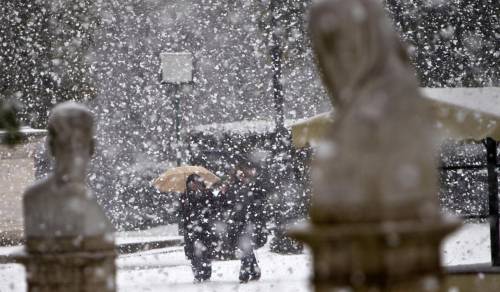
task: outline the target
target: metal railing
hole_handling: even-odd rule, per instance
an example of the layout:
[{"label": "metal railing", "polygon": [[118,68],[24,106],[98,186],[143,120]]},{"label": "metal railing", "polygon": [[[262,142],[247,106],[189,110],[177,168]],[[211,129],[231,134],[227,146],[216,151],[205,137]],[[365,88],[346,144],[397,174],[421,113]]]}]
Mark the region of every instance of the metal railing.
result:
[{"label": "metal railing", "polygon": [[498,142],[489,137],[481,141],[485,147],[487,156],[486,164],[474,165],[444,166],[439,167],[441,171],[473,170],[480,170],[487,169],[488,199],[488,216],[474,215],[464,215],[459,217],[466,219],[488,219],[490,227],[491,259],[492,266],[500,266],[500,222],[498,188],[498,174],[496,170],[499,165],[497,161],[497,146]]}]

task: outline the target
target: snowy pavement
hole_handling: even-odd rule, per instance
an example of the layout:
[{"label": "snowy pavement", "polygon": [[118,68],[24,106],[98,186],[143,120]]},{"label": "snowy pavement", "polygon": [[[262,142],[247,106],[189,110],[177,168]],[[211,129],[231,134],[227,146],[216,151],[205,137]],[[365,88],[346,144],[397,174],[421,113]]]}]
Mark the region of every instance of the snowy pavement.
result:
[{"label": "snowy pavement", "polygon": [[[174,291],[190,292],[199,291],[209,292],[268,291],[305,292],[311,291],[308,282],[311,266],[310,258],[307,254],[297,255],[279,255],[271,253],[266,247],[256,252],[262,271],[262,280],[245,284],[239,284],[238,275],[240,262],[235,260],[231,261],[217,261],[213,263],[213,272],[211,281],[199,284],[194,284],[190,264],[185,258],[182,247],[167,248],[120,256],[117,261],[118,269],[117,280],[119,292]],[[0,291],[26,292],[25,273],[23,266],[14,264],[0,265]]]},{"label": "snowy pavement", "polygon": [[[117,260],[118,269],[117,280],[119,292],[171,291],[194,292],[200,291],[215,292],[239,292],[252,291],[273,292],[277,291],[298,292],[312,291],[308,282],[311,272],[311,259],[308,252],[301,255],[279,255],[271,252],[265,247],[256,252],[262,271],[262,277],[260,281],[243,284],[238,283],[239,261],[217,261],[213,263],[213,273],[211,281],[199,284],[194,284],[190,264],[185,258],[182,247],[170,247],[137,253],[122,255]],[[458,232],[451,236],[443,246],[443,264],[447,266],[453,265],[489,262],[489,226],[485,224],[468,224]],[[0,292],[8,291],[19,292],[26,292],[25,275],[23,267],[19,265],[9,264],[0,265]]]},{"label": "snowy pavement", "polygon": [[115,242],[118,248],[119,253],[128,253],[157,248],[162,248],[174,246],[182,244],[183,240],[183,237],[178,235],[178,231],[177,224],[172,224],[168,225],[158,226],[147,230],[118,232],[116,234]]},{"label": "snowy pavement", "polygon": [[491,259],[490,250],[490,239],[489,224],[466,224],[453,234],[447,238],[442,248],[442,264],[445,266],[464,265],[469,264],[486,263],[490,263]]},{"label": "snowy pavement", "polygon": [[279,255],[272,253],[266,248],[257,251],[257,257],[262,270],[262,277],[260,281],[252,282],[245,284],[239,284],[238,275],[240,262],[235,260],[231,261],[217,261],[213,263],[213,270],[212,279],[208,282],[194,285],[190,264],[185,258],[182,248],[167,248],[160,251],[153,251],[145,252],[140,255],[130,255],[121,257],[118,261],[119,271],[117,280],[119,291],[181,291],[185,292],[196,291],[215,291],[219,292],[230,291],[286,291],[295,292],[310,291],[308,284],[308,279],[311,267],[310,257],[306,254],[298,255]]}]

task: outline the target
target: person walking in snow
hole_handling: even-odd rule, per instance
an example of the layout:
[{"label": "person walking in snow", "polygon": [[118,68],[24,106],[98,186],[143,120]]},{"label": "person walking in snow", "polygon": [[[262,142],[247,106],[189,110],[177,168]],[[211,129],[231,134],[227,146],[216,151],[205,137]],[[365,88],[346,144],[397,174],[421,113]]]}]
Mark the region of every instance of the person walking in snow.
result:
[{"label": "person walking in snow", "polygon": [[240,283],[245,283],[252,280],[258,280],[261,276],[261,271],[254,252],[255,243],[253,239],[255,238],[255,233],[264,228],[265,220],[262,220],[264,211],[264,192],[255,184],[256,168],[248,163],[240,163],[236,169],[234,180],[227,193],[227,197],[232,203],[233,208],[230,216],[228,232],[231,246],[238,246],[242,253],[241,260],[241,266],[239,276]]},{"label": "person walking in snow", "polygon": [[181,197],[180,211],[181,219],[181,225],[184,230],[185,252],[186,256],[191,262],[194,277],[196,282],[202,282],[210,279],[212,273],[211,260],[211,255],[216,241],[214,233],[214,225],[212,221],[214,209],[213,202],[213,194],[206,186],[203,180],[199,175],[191,174],[186,181],[186,191]]}]

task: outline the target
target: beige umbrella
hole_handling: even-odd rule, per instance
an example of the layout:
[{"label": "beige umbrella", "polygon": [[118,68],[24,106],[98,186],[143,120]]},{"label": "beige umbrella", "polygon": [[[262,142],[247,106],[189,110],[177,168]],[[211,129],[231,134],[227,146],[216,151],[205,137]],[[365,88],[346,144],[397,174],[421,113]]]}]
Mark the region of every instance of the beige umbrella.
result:
[{"label": "beige umbrella", "polygon": [[189,175],[196,174],[203,178],[207,187],[209,187],[216,183],[220,181],[220,178],[205,168],[200,166],[193,166],[187,165],[174,168],[168,170],[157,178],[153,180],[153,184],[159,191],[164,192],[185,192],[186,186],[186,181]]}]

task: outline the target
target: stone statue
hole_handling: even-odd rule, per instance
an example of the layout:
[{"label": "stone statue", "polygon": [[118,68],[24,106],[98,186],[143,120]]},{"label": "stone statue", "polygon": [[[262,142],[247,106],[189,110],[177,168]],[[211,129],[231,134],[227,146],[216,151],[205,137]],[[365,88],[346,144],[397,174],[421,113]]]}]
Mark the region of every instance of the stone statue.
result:
[{"label": "stone statue", "polygon": [[312,42],[323,81],[330,94],[335,113],[334,122],[329,130],[327,141],[319,147],[313,167],[313,191],[311,213],[312,225],[300,230],[291,231],[292,235],[310,245],[313,251],[314,263],[314,282],[316,291],[334,291],[339,287],[349,287],[357,291],[421,291],[423,279],[429,279],[438,286],[440,274],[439,259],[439,245],[444,236],[458,225],[454,222],[445,222],[440,216],[438,200],[437,142],[432,109],[420,94],[417,81],[406,52],[385,13],[380,0],[322,0],[314,3],[310,13],[310,29]]},{"label": "stone statue", "polygon": [[115,280],[116,268],[115,263],[116,253],[114,243],[113,228],[103,211],[86,187],[86,176],[87,166],[93,153],[95,143],[93,137],[94,125],[92,113],[83,106],[72,102],[68,102],[56,106],[49,117],[47,142],[49,150],[55,159],[54,170],[48,177],[37,182],[26,191],[23,199],[25,234],[27,257],[23,260],[28,276],[28,291],[52,291],[56,292],[71,291],[115,291]]},{"label": "stone statue", "polygon": [[[40,180],[26,191],[24,198],[25,235],[29,242],[50,237],[57,238],[66,238],[71,241],[76,237],[86,237],[90,238],[103,237],[113,234],[113,229],[109,221],[95,199],[86,188],[86,175],[87,167],[94,150],[93,125],[93,117],[89,110],[78,104],[69,102],[57,106],[53,111],[48,122],[48,144],[49,150],[55,159],[54,172],[45,179]],[[28,245],[28,248],[37,247]]]},{"label": "stone statue", "polygon": [[[420,94],[417,81],[406,52],[386,17],[379,1],[368,0],[338,1],[320,1],[312,8],[310,20],[312,41],[324,83],[330,94],[335,111],[335,121],[330,133],[331,140],[325,146],[332,151],[324,151],[329,157],[318,158],[320,172],[316,176],[315,191],[312,216],[319,222],[371,221],[409,219],[436,220],[439,210],[436,194],[438,190],[435,135],[431,110]],[[323,205],[332,207],[324,212]]]}]

